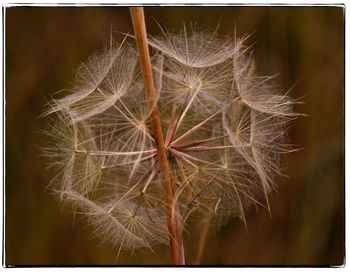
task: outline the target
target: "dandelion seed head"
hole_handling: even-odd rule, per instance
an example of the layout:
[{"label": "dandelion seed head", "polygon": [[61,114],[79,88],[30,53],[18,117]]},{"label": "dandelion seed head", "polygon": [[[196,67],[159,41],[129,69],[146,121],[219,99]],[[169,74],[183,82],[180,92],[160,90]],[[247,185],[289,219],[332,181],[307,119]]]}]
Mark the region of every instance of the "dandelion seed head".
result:
[{"label": "dandelion seed head", "polygon": [[[149,37],[149,45],[153,48],[152,63],[156,92],[173,184],[175,204],[178,208],[171,207],[179,216],[184,227],[187,221],[209,216],[216,225],[224,224],[231,216],[237,216],[245,222],[245,211],[253,205],[269,208],[268,195],[274,188],[274,177],[282,173],[281,163],[283,155],[294,150],[293,146],[286,143],[288,123],[298,116],[293,111],[294,100],[272,83],[273,77],[257,76],[252,55],[245,43],[246,38],[231,40],[214,33],[187,31],[185,27],[180,33],[165,33],[160,37]],[[131,44],[113,42],[111,46],[92,57],[77,70],[76,85],[63,97],[49,102],[45,113],[53,119],[46,134],[51,142],[43,151],[56,173],[49,186],[60,192],[61,199],[70,203],[94,226],[96,234],[121,249],[133,250],[142,247],[150,248],[156,243],[168,243],[166,212],[161,176],[158,167],[157,146],[150,123],[151,110],[146,100],[136,51]]]}]

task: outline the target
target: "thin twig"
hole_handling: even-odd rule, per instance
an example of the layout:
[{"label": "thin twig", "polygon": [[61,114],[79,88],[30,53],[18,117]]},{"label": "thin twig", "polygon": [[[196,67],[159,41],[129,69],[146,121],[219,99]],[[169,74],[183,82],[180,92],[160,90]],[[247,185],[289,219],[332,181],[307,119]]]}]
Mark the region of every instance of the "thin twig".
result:
[{"label": "thin twig", "polygon": [[166,210],[167,214],[168,228],[170,239],[170,244],[172,260],[173,264],[184,264],[182,234],[179,230],[180,227],[177,214],[173,214],[172,209],[174,205],[173,187],[170,173],[170,169],[166,151],[164,141],[157,104],[151,65],[150,57],[148,48],[147,35],[143,9],[142,7],[132,7],[130,10],[134,30],[135,34],[142,74],[143,74],[145,89],[149,107],[151,109],[151,113],[150,117],[154,132],[154,136],[157,147],[157,152],[160,172],[163,180]]}]

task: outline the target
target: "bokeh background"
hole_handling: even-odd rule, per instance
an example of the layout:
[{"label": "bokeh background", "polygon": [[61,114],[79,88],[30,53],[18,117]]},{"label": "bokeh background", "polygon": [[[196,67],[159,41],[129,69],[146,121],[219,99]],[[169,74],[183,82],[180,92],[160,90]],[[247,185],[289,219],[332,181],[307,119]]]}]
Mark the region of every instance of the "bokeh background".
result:
[{"label": "bokeh background", "polygon": [[[199,263],[210,265],[338,265],[344,264],[344,182],[344,7],[297,7],[274,7],[146,7],[145,12],[149,33],[156,34],[160,32],[157,22],[169,29],[180,29],[183,23],[195,22],[203,29],[214,30],[220,24],[219,33],[233,37],[235,26],[238,35],[253,33],[247,44],[252,44],[259,73],[263,75],[279,74],[277,81],[285,91],[297,83],[290,95],[295,98],[301,98],[306,103],[296,106],[296,111],[310,115],[295,121],[290,130],[290,141],[304,149],[287,157],[287,168],[285,174],[290,177],[277,179],[278,191],[271,195],[271,217],[265,209],[247,211],[247,232],[239,219],[234,218],[216,232],[209,232],[201,257],[197,251],[199,238],[203,236],[204,228],[193,227],[185,238],[187,264]],[[45,119],[38,118],[48,98],[74,81],[74,68],[107,43],[112,29],[116,40],[123,39],[117,32],[132,33],[132,26],[127,7],[11,7],[5,9],[6,81],[5,97],[6,102],[5,257],[5,265],[104,265],[127,264],[169,264],[169,255],[166,246],[155,247],[154,253],[146,251],[124,252],[116,259],[116,249],[100,243],[97,239],[91,237],[91,230],[83,221],[62,210],[57,199],[44,190],[52,176],[45,168],[45,162],[38,155],[38,147],[44,144],[37,132],[45,126]]]}]

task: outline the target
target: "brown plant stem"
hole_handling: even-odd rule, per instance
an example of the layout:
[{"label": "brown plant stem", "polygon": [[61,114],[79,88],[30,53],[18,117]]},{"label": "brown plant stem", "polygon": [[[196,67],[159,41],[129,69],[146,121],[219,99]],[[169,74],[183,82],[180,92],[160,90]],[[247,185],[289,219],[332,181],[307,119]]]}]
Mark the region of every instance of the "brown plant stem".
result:
[{"label": "brown plant stem", "polygon": [[162,176],[168,227],[170,239],[170,245],[172,260],[173,264],[185,264],[183,250],[182,232],[180,229],[179,219],[176,212],[174,214],[173,210],[176,206],[174,202],[174,197],[172,179],[163,136],[160,119],[156,98],[152,72],[151,62],[148,48],[147,35],[143,9],[142,7],[131,7],[130,10],[138,50],[141,69],[143,75],[146,94],[151,113],[150,117],[154,132],[154,137],[156,144],[160,172]]},{"label": "brown plant stem", "polygon": [[209,222],[202,222],[202,226],[204,223],[204,227],[201,228],[201,233],[199,243],[197,249],[197,251],[195,259],[193,264],[198,265],[202,262],[201,261],[205,244],[205,243],[207,239],[209,228],[210,219],[209,218]]}]

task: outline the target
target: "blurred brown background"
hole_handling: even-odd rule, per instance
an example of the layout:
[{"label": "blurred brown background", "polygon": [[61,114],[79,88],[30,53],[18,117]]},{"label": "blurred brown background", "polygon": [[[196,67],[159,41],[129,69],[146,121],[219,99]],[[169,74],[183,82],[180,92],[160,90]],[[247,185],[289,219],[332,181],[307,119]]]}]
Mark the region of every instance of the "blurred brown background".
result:
[{"label": "blurred brown background", "polygon": [[[247,211],[248,234],[244,228],[244,224],[235,218],[217,232],[209,234],[200,263],[218,265],[341,265],[344,261],[344,55],[344,9],[340,7],[285,7],[146,7],[145,12],[149,33],[160,33],[156,21],[170,29],[180,29],[184,22],[197,22],[202,28],[212,30],[220,23],[219,33],[233,37],[235,24],[239,35],[254,33],[247,43],[253,44],[258,71],[263,75],[279,74],[277,80],[285,91],[298,82],[290,95],[295,98],[302,97],[305,104],[296,107],[296,111],[308,114],[294,122],[290,132],[291,141],[304,149],[288,156],[288,167],[285,173],[290,177],[278,179],[279,191],[271,196],[272,218],[265,209]],[[46,100],[57,91],[66,87],[74,80],[74,69],[108,41],[111,29],[122,32],[133,32],[127,7],[12,7],[6,9],[6,171],[5,264],[10,265],[60,265],[167,264],[169,260],[168,249],[163,246],[156,247],[155,252],[139,251],[132,254],[125,252],[115,261],[116,249],[100,243],[90,235],[91,231],[84,221],[76,219],[68,212],[61,211],[58,201],[44,189],[51,177],[38,153],[38,148],[42,143],[37,133],[47,121],[39,118]],[[189,265],[195,261],[197,240],[201,230],[196,229],[185,237],[186,255]],[[114,36],[118,41],[123,38],[115,32]]]}]

